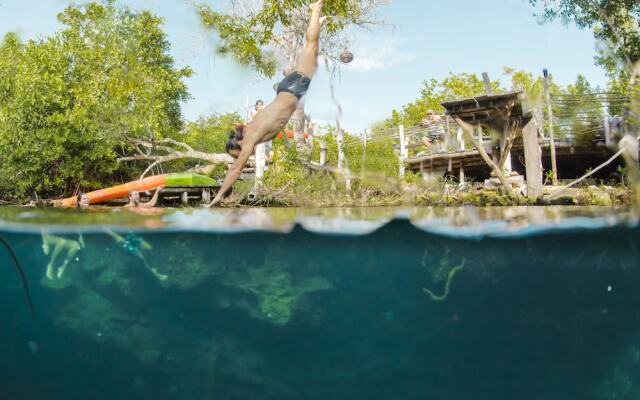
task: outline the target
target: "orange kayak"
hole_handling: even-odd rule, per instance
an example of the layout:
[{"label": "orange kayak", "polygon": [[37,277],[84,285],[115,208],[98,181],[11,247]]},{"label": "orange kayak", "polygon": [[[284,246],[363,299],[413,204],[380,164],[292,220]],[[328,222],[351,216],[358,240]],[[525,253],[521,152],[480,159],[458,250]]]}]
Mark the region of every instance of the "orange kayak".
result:
[{"label": "orange kayak", "polygon": [[[173,173],[170,174],[154,176],[116,186],[87,193],[90,204],[97,204],[110,201],[115,199],[128,197],[131,191],[140,191],[138,192],[153,190],[161,186],[172,187],[218,187],[217,181],[208,177],[194,173]],[[77,207],[77,196],[65,199],[54,201],[54,206],[65,207]]]},{"label": "orange kayak", "polygon": [[[158,175],[116,186],[87,193],[86,194],[91,204],[96,204],[120,198],[128,197],[131,191],[143,191],[152,190],[166,184],[167,175]],[[54,201],[54,206],[65,207],[77,207],[77,196],[76,196],[65,199]]]}]

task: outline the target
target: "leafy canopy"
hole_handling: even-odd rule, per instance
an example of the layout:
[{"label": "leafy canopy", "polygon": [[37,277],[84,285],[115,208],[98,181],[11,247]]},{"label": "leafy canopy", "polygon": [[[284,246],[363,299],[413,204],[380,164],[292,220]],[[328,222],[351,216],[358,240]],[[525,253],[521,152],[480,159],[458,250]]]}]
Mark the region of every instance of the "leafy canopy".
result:
[{"label": "leafy canopy", "polygon": [[[230,56],[241,65],[250,66],[265,77],[274,77],[278,68],[278,56],[291,60],[295,59],[295,54],[300,48],[306,29],[309,13],[310,0],[264,0],[261,5],[255,1],[239,2],[239,7],[244,4],[248,10],[241,13],[217,11],[206,5],[199,5],[197,9],[202,25],[218,32],[219,40],[216,50],[218,54]],[[339,34],[346,28],[353,25],[362,26],[372,25],[376,23],[371,13],[387,0],[326,0],[323,9],[323,14],[331,16],[323,28],[323,52],[328,55],[333,47],[339,46]]]},{"label": "leafy canopy", "polygon": [[640,20],[640,2],[635,0],[529,0],[533,6],[541,5],[543,10],[543,20],[548,21],[558,18],[565,22],[574,21],[578,27],[583,28],[593,29],[594,36],[609,48],[611,52],[604,51],[596,57],[596,62],[603,67],[613,77],[622,74],[626,74],[629,66],[640,60],[640,30],[638,29]]},{"label": "leafy canopy", "polygon": [[50,37],[21,43],[16,34],[7,34],[0,46],[0,197],[26,197],[34,194],[53,195],[98,187],[116,178],[117,156],[127,151],[123,140],[125,136],[141,137],[174,135],[182,127],[181,102],[190,97],[183,79],[191,75],[191,69],[177,69],[169,53],[169,42],[161,28],[162,20],[149,12],[133,12],[125,8],[116,7],[112,1],[69,7],[57,17],[64,28]]}]

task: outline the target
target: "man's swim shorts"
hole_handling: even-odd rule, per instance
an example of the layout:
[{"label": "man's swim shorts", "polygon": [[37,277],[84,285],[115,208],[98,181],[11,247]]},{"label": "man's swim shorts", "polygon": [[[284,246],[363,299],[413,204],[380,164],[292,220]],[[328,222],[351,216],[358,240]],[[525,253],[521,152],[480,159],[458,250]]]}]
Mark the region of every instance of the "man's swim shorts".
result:
[{"label": "man's swim shorts", "polygon": [[300,72],[293,72],[284,78],[284,80],[278,85],[277,89],[277,93],[283,92],[287,92],[292,94],[299,99],[304,96],[307,92],[311,83],[311,79],[306,76]]}]

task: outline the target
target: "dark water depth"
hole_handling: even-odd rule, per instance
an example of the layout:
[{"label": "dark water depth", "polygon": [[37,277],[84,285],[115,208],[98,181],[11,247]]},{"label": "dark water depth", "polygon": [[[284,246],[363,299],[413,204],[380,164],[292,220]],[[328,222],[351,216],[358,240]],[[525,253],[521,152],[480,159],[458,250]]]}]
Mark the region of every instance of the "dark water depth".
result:
[{"label": "dark water depth", "polygon": [[394,220],[372,232],[359,235],[341,233],[339,226],[330,234],[314,233],[299,226],[288,232],[174,230],[152,229],[133,232],[120,228],[20,229],[8,222],[2,235],[17,253],[29,280],[37,314],[35,322],[30,316],[18,274],[5,250],[0,248],[0,400],[39,399],[422,399],[473,400],[640,399],[640,231],[636,224],[615,223],[594,228],[542,229],[533,234],[455,235],[420,229],[406,220]]}]

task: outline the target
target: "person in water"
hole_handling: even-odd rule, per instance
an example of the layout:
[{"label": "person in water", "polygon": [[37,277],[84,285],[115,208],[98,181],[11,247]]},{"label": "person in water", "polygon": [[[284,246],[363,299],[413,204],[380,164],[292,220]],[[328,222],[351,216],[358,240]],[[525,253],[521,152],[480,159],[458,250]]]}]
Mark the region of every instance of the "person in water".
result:
[{"label": "person in water", "polygon": [[88,196],[86,194],[82,193],[78,196],[77,206],[78,208],[85,209],[89,207],[90,205],[90,200]]},{"label": "person in water", "polygon": [[155,207],[158,201],[160,192],[165,186],[159,186],[156,190],[153,196],[149,202],[145,203],[141,203],[140,195],[139,191],[132,190],[129,194],[129,203],[124,208],[151,208]]},{"label": "person in water", "polygon": [[163,281],[167,280],[168,276],[160,273],[154,268],[149,265],[142,251],[149,251],[154,248],[140,236],[134,233],[130,233],[124,236],[122,236],[108,229],[107,228],[106,233],[113,238],[117,245],[120,247],[126,252],[136,257],[142,262],[146,269],[150,271],[158,280]]},{"label": "person in water", "polygon": [[[83,236],[80,234],[77,241],[57,236],[50,235],[44,231],[41,231],[42,241],[42,248],[45,255],[50,256],[50,260],[46,268],[46,275],[48,279],[53,280],[54,278],[61,279],[69,263],[76,255],[79,251],[85,247]],[[61,253],[65,253],[65,259],[60,265],[56,266],[56,262]]]},{"label": "person in water", "polygon": [[270,141],[284,128],[295,111],[302,97],[307,93],[311,80],[318,67],[319,40],[321,27],[326,17],[321,18],[320,14],[325,0],[320,0],[310,5],[311,16],[306,35],[305,46],[300,56],[300,60],[294,72],[287,75],[277,88],[277,98],[255,116],[250,123],[245,126],[237,126],[231,134],[226,147],[226,152],[236,159],[229,171],[219,191],[213,201],[204,207],[211,207],[220,203],[226,193],[238,179],[249,159],[253,155],[256,145]]}]

